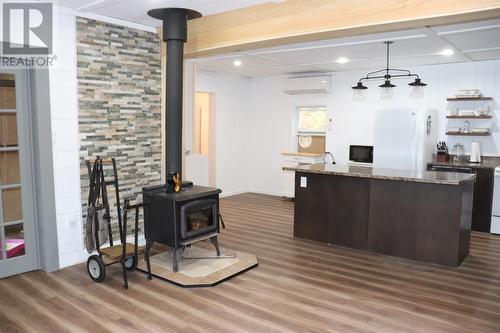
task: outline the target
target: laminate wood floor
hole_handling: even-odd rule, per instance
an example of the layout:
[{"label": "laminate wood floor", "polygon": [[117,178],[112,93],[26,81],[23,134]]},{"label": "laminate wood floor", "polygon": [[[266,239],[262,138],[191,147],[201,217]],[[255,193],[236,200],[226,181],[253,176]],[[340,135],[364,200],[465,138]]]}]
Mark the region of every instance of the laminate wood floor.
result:
[{"label": "laminate wood floor", "polygon": [[221,200],[221,208],[227,227],[220,238],[221,246],[257,254],[260,266],[213,288],[197,289],[183,289],[158,280],[148,281],[139,273],[131,274],[129,291],[122,290],[120,269],[116,266],[109,267],[105,282],[99,284],[91,281],[83,264],[70,267],[54,273],[32,272],[0,280],[0,332],[304,332],[500,332],[500,237],[487,234],[473,233],[471,244],[471,253],[459,269],[447,268],[347,249],[292,238],[293,204],[276,197],[254,194],[242,194]]}]

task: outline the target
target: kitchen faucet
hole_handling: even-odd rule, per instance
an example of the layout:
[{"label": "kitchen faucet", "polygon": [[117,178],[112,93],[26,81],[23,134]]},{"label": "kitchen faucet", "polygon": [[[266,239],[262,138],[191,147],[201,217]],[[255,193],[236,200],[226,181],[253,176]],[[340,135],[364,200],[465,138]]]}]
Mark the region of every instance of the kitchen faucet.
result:
[{"label": "kitchen faucet", "polygon": [[[327,154],[328,155],[330,156],[332,160],[332,164],[334,164],[335,166],[336,163],[332,153],[330,152],[325,152],[325,158]],[[326,162],[326,157],[325,159],[325,164]]]}]

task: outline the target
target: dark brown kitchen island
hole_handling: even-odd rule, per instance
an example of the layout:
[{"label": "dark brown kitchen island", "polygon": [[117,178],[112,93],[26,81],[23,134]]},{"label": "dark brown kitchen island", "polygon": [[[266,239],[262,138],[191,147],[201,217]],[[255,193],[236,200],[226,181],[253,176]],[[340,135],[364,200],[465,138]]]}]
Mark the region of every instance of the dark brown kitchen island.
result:
[{"label": "dark brown kitchen island", "polygon": [[399,170],[325,164],[313,164],[284,169],[296,171],[295,190],[294,236],[357,249],[448,266],[459,266],[469,252],[469,245],[474,184],[475,175],[457,173]]}]

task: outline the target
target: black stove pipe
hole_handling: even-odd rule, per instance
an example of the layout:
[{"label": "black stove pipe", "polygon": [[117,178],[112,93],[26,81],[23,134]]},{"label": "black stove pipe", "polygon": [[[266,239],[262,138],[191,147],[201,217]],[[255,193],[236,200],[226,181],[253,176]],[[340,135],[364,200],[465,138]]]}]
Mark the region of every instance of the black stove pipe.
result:
[{"label": "black stove pipe", "polygon": [[200,13],[192,10],[181,8],[163,8],[148,11],[148,15],[152,17],[163,21],[163,40],[167,45],[166,91],[165,96],[166,103],[165,126],[166,160],[165,168],[167,177],[167,192],[180,192],[182,184],[182,112],[183,90],[183,70],[184,44],[187,40],[187,20],[201,17]]}]

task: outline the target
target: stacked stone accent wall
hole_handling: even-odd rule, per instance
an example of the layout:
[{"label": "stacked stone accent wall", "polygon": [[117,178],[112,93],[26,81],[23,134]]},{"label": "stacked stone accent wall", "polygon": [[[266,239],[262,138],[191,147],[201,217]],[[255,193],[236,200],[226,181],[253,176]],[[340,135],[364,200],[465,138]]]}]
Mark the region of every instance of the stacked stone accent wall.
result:
[{"label": "stacked stone accent wall", "polygon": [[[83,18],[77,18],[77,67],[78,85],[81,179],[84,222],[86,217],[89,180],[84,160],[97,156],[116,157],[119,179],[121,202],[127,197],[133,200],[142,200],[141,191],[142,186],[159,184],[161,177],[161,68],[160,41],[157,34]],[[113,191],[109,191],[108,195],[112,206],[112,216],[116,235],[117,214]],[[133,233],[132,219],[130,219],[128,230]]]}]

